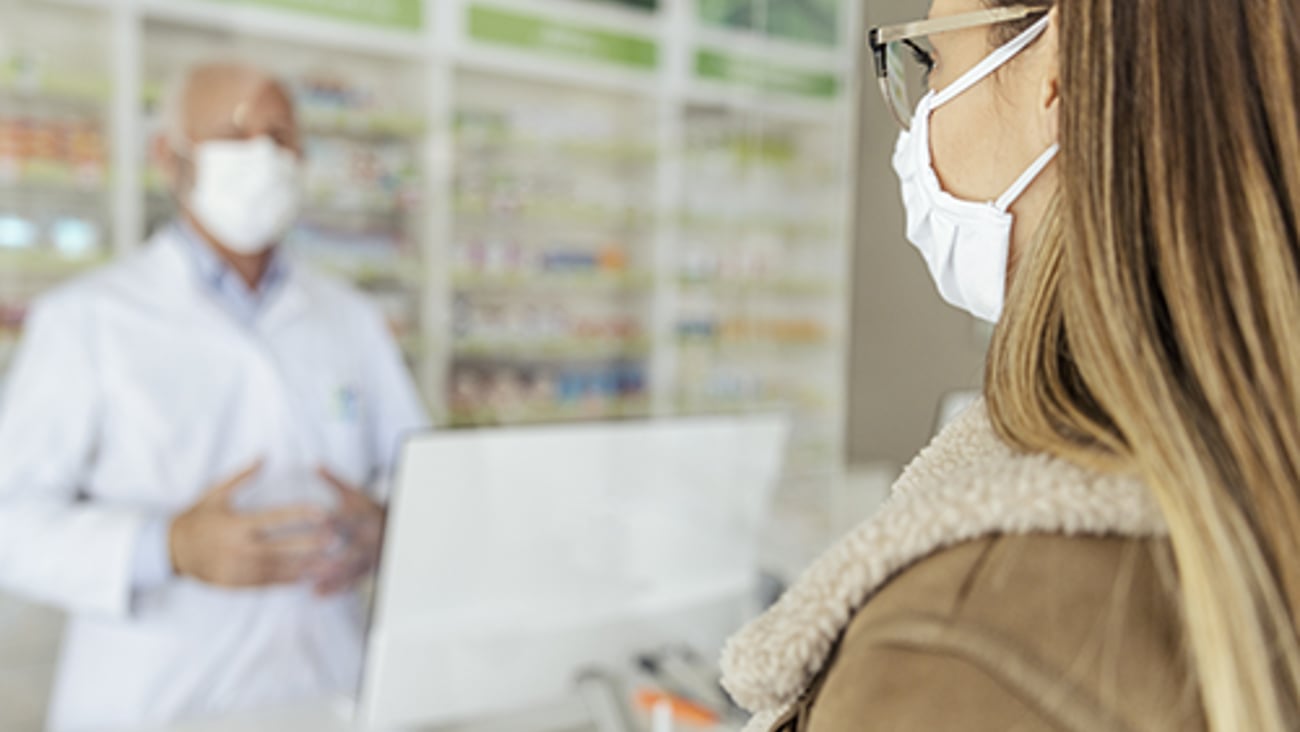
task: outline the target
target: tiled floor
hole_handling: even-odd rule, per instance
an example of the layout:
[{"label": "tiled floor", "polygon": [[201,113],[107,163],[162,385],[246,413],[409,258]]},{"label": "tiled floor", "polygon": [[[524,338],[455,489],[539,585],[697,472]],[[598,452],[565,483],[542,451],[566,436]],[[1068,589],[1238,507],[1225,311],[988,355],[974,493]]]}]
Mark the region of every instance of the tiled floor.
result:
[{"label": "tiled floor", "polygon": [[38,732],[42,730],[62,624],[62,617],[54,612],[29,605],[0,594],[0,730],[7,732]]}]

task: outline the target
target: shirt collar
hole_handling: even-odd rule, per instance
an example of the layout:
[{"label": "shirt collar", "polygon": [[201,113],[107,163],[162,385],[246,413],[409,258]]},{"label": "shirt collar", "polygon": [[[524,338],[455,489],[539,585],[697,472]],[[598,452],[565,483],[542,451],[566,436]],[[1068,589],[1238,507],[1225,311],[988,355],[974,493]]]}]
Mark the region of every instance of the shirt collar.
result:
[{"label": "shirt collar", "polygon": [[255,299],[264,302],[289,275],[289,266],[285,256],[278,249],[273,252],[271,261],[256,289],[250,289],[240,276],[224,261],[189,223],[182,218],[177,218],[173,225],[202,283],[210,289],[220,291],[233,285]]}]

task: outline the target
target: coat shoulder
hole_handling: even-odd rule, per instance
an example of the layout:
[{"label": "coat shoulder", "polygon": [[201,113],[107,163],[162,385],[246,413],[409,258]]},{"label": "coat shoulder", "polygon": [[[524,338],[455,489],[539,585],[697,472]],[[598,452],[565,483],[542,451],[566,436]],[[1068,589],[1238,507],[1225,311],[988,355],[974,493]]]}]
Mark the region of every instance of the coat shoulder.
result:
[{"label": "coat shoulder", "polygon": [[1207,730],[1184,650],[1181,616],[1167,540],[1032,534],[992,536],[939,551],[898,574],[858,611],[839,642],[834,657],[804,705],[798,729],[816,732],[870,729],[1057,730]]}]

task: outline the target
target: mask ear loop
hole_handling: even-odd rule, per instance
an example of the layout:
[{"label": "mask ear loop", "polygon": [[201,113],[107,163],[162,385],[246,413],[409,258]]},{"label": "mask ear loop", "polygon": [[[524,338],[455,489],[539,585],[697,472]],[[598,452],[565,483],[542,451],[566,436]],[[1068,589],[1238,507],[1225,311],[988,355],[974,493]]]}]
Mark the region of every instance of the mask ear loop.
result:
[{"label": "mask ear loop", "polygon": [[971,88],[1007,63],[1039,38],[1047,29],[1051,21],[1051,15],[1046,15],[1014,39],[996,50],[946,88],[936,93],[931,108],[937,108],[950,101]]},{"label": "mask ear loop", "polygon": [[194,144],[188,141],[183,141],[179,143],[169,137],[167,137],[167,145],[171,152],[179,158],[191,163],[194,162]]},{"label": "mask ear loop", "polygon": [[197,165],[194,152],[195,144],[185,136],[178,140],[176,135],[164,131],[162,138],[164,143],[175,159],[175,179],[166,188],[168,192],[178,203],[182,203],[193,188],[195,184]]},{"label": "mask ear loop", "polygon": [[1040,156],[994,204],[998,211],[1005,213],[1020,197],[1058,154],[1060,147],[1059,143],[1055,143]]},{"label": "mask ear loop", "polygon": [[[931,111],[954,99],[988,77],[1023,51],[1045,33],[1051,23],[1051,15],[1045,15],[1022,33],[987,56],[979,63],[946,88],[934,94],[930,107]],[[994,204],[998,211],[1005,213],[1052,161],[1059,154],[1059,144],[1054,144],[1039,157]]]}]

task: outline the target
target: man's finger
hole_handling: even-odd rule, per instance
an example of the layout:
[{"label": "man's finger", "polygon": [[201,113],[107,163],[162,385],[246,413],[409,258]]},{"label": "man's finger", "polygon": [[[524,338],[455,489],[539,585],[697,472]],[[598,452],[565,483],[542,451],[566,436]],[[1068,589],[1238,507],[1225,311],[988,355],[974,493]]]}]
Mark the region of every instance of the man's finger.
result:
[{"label": "man's finger", "polygon": [[209,490],[202,500],[206,502],[219,503],[227,506],[233,498],[235,493],[257,474],[262,468],[265,460],[259,459],[238,473],[220,482]]},{"label": "man's finger", "polygon": [[320,531],[326,527],[329,517],[321,508],[309,505],[295,505],[245,515],[244,519],[249,529],[258,537],[264,540],[279,533],[295,533]]},{"label": "man's finger", "polygon": [[262,539],[259,544],[259,550],[265,558],[276,561],[286,558],[303,558],[319,560],[335,541],[334,537],[331,532],[318,530],[307,533],[286,535],[282,538]]},{"label": "man's finger", "polygon": [[313,591],[316,596],[322,598],[333,596],[351,587],[353,583],[350,578],[342,577],[334,578],[318,583],[313,587]]},{"label": "man's finger", "polygon": [[272,559],[267,559],[263,565],[263,579],[265,584],[293,584],[299,582],[308,577],[312,566],[316,560],[305,558],[294,558],[283,557]]},{"label": "man's finger", "polygon": [[343,496],[345,497],[361,492],[358,488],[349,484],[336,476],[327,468],[322,466],[317,469],[317,474],[329,485]]},{"label": "man's finger", "polygon": [[369,569],[365,561],[354,557],[347,561],[330,565],[322,572],[316,574],[313,590],[318,597],[323,597],[336,594],[342,591],[349,589],[368,573]]}]

